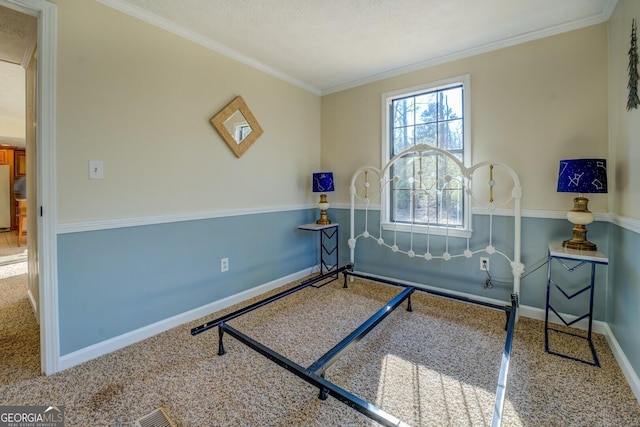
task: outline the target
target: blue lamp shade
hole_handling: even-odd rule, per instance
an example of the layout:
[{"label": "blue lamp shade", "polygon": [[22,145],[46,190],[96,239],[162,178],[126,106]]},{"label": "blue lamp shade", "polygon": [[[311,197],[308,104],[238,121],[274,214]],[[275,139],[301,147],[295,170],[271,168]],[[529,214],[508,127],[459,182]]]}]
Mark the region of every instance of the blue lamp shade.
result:
[{"label": "blue lamp shade", "polygon": [[313,173],[313,192],[325,193],[326,192],[333,192],[334,188],[333,173],[331,172],[320,172],[318,173]]},{"label": "blue lamp shade", "polygon": [[570,159],[560,161],[557,188],[557,192],[586,193],[607,193],[607,180],[606,159]]}]

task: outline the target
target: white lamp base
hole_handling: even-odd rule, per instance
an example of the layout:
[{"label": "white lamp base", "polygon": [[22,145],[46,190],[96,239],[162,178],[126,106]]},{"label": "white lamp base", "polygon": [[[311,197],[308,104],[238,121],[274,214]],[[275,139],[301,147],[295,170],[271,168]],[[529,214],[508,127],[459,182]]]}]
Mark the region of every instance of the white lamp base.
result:
[{"label": "white lamp base", "polygon": [[567,219],[575,225],[572,230],[573,236],[571,239],[563,241],[562,246],[569,249],[592,251],[596,251],[597,249],[596,245],[588,241],[586,237],[587,231],[586,224],[591,224],[594,220],[594,215],[588,209],[588,199],[581,196],[579,196],[573,199],[574,203],[573,209],[567,213]]},{"label": "white lamp base", "polygon": [[320,210],[320,218],[315,222],[319,225],[328,225],[332,222],[328,219],[327,215],[327,211],[330,205],[327,201],[327,197],[326,194],[321,194],[320,197],[320,201],[318,205],[318,206]]}]

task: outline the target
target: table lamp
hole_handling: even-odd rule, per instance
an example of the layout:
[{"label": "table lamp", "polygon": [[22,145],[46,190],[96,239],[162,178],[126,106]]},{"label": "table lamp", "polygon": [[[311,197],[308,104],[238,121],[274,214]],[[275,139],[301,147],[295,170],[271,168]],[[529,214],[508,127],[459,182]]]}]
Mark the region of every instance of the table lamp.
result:
[{"label": "table lamp", "polygon": [[313,193],[320,193],[320,200],[318,206],[320,210],[320,218],[315,222],[320,225],[328,225],[332,223],[327,217],[327,209],[329,208],[329,204],[327,201],[327,195],[324,193],[334,191],[333,172],[320,172],[316,173],[313,173],[312,179],[313,185]]},{"label": "table lamp", "polygon": [[563,242],[563,247],[570,249],[593,251],[597,249],[596,245],[588,241],[586,237],[587,232],[586,225],[594,222],[594,215],[588,209],[588,199],[581,194],[586,193],[607,193],[607,182],[606,159],[570,159],[560,161],[557,188],[557,192],[570,192],[579,194],[573,200],[574,204],[573,209],[567,213],[567,219],[574,224],[572,238]]}]

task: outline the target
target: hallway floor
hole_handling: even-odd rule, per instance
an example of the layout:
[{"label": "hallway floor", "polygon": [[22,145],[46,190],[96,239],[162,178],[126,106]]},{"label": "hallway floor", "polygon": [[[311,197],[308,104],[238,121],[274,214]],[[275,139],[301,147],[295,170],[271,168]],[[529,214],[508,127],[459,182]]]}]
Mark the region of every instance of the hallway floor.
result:
[{"label": "hallway floor", "polygon": [[18,247],[17,234],[16,230],[12,231],[0,232],[0,265],[23,261],[27,261],[27,244],[23,241]]}]

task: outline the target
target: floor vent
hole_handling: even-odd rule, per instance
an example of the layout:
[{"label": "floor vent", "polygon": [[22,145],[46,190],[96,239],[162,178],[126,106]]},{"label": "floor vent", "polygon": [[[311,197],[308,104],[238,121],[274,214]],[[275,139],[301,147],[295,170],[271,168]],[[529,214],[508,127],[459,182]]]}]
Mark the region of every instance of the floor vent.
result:
[{"label": "floor vent", "polygon": [[169,419],[164,408],[161,407],[135,421],[136,422],[136,427],[177,427],[175,423]]}]

